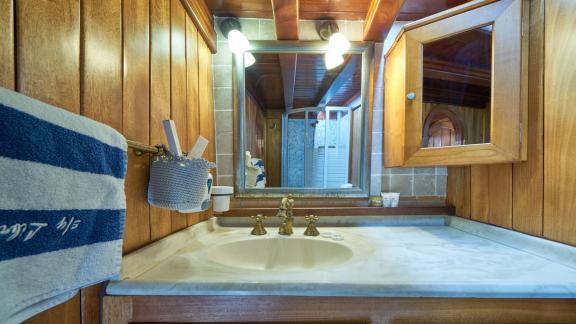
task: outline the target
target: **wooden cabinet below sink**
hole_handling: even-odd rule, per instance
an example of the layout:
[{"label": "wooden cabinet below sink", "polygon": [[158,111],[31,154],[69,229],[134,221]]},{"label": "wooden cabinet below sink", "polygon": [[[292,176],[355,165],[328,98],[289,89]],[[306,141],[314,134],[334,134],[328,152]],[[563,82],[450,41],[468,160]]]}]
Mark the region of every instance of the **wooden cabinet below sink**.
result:
[{"label": "wooden cabinet below sink", "polygon": [[516,299],[512,298],[496,299],[468,298],[395,298],[373,297],[313,297],[291,296],[105,296],[103,306],[103,324],[151,323],[324,323],[496,323],[576,323],[576,299]]}]

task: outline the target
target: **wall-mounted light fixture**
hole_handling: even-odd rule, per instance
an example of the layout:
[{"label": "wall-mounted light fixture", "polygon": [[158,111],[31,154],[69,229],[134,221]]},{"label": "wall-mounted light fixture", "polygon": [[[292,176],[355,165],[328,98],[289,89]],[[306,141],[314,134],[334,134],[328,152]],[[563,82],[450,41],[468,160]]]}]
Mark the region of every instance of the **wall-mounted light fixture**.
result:
[{"label": "wall-mounted light fixture", "polygon": [[350,43],[347,38],[343,34],[339,32],[339,28],[337,24],[332,20],[328,20],[319,25],[318,29],[318,33],[321,39],[328,41],[328,45],[327,52],[325,56],[325,63],[328,70],[332,69],[338,66],[344,62],[343,55],[347,52],[350,47]]},{"label": "wall-mounted light fixture", "polygon": [[221,31],[223,35],[227,38],[229,47],[231,51],[236,55],[243,55],[244,67],[248,67],[254,64],[256,60],[252,53],[246,51],[250,49],[249,41],[246,37],[241,31],[241,26],[239,20],[236,18],[226,18],[221,21],[219,25]]}]

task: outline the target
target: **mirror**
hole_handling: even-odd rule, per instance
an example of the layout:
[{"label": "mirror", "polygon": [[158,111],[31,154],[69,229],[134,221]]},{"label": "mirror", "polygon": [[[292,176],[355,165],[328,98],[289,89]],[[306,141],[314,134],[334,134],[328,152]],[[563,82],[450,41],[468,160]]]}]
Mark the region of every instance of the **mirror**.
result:
[{"label": "mirror", "polygon": [[364,91],[368,82],[368,66],[371,59],[371,43],[353,43],[349,52],[343,55],[343,63],[332,69],[326,69],[326,42],[253,41],[251,52],[257,62],[247,67],[235,58],[237,121],[238,152],[242,152],[243,157],[237,156],[236,181],[237,193],[253,195],[292,193],[313,196],[333,195],[367,197],[368,193],[367,146],[367,95]]},{"label": "mirror", "polygon": [[490,143],[490,128],[492,65],[492,24],[460,33],[438,40],[423,44],[423,138],[422,147],[438,147]]}]

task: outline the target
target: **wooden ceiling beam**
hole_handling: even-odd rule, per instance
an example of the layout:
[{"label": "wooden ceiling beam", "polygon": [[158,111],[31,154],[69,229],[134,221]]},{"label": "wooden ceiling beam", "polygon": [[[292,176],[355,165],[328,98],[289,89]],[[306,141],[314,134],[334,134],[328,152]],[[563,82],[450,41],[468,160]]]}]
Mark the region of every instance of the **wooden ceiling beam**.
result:
[{"label": "wooden ceiling beam", "polygon": [[[362,90],[358,91],[349,97],[342,105],[342,106],[347,107],[351,105],[354,101],[361,97],[361,91]],[[353,108],[355,107],[350,107]]]},{"label": "wooden ceiling beam", "polygon": [[388,34],[392,25],[404,4],[405,0],[372,0],[368,9],[364,25],[363,34],[363,39],[366,41],[370,41],[383,42]]},{"label": "wooden ceiling beam", "polygon": [[298,40],[299,30],[299,0],[271,0],[273,13],[276,28],[277,40]]},{"label": "wooden ceiling beam", "polygon": [[[299,36],[299,0],[271,0],[272,7],[276,30],[277,40],[298,40]],[[287,111],[293,108],[294,91],[296,71],[297,61],[297,54],[292,53],[290,54],[279,54],[279,58],[282,77],[285,109]]]},{"label": "wooden ceiling beam", "polygon": [[298,57],[296,53],[287,53],[283,54],[279,54],[279,58],[282,78],[285,108],[286,111],[293,109],[294,95],[295,82],[296,78],[296,73],[297,61]]},{"label": "wooden ceiling beam", "polygon": [[361,64],[361,55],[351,55],[349,59],[344,63],[345,65],[338,74],[326,88],[321,90],[315,101],[315,106],[320,107],[325,106],[329,103],[332,98],[338,91],[349,79],[353,77],[358,65]]}]

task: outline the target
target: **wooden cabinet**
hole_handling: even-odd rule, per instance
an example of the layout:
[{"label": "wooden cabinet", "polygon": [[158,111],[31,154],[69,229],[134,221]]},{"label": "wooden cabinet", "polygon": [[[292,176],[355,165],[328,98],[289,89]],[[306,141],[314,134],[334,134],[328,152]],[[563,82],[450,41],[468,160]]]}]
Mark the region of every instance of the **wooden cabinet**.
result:
[{"label": "wooden cabinet", "polygon": [[527,128],[526,89],[527,37],[522,37],[527,23],[527,1],[519,0],[486,1],[475,1],[406,25],[387,55],[385,75],[385,158],[386,167],[484,164],[522,161],[526,159],[526,143],[523,138]]},{"label": "wooden cabinet", "polygon": [[547,298],[543,299],[493,298],[400,298],[347,296],[228,296],[103,296],[102,324],[157,323],[323,323],[355,324],[386,323],[574,323],[576,319],[576,299]]}]

